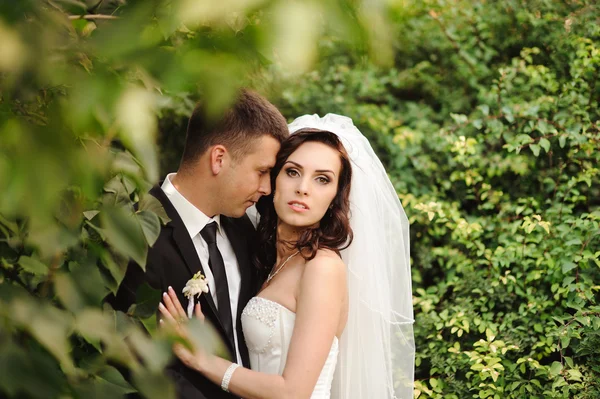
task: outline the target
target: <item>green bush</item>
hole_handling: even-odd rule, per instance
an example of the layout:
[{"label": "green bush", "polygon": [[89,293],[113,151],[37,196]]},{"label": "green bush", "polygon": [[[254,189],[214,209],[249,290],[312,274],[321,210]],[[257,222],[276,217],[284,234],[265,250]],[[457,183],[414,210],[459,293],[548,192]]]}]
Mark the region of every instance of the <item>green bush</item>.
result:
[{"label": "green bush", "polygon": [[[179,116],[188,115],[195,98],[201,97],[215,116],[231,101],[233,94],[277,54],[282,64],[301,72],[312,64],[318,28],[299,38],[291,34],[294,22],[305,24],[322,14],[336,17],[335,27],[356,33],[357,42],[375,44],[377,34],[354,23],[363,13],[356,4],[336,1],[309,1],[291,4],[284,1],[239,1],[218,3],[190,0],[21,0],[0,2],[0,220],[0,398],[118,398],[137,391],[147,398],[173,398],[175,392],[162,370],[170,360],[173,337],[156,332],[154,315],[161,295],[145,287],[138,292],[137,302],[126,314],[114,311],[102,300],[118,289],[130,258],[144,267],[148,246],[153,244],[166,217],[158,202],[146,194],[161,174],[156,139],[160,127],[165,138],[170,125],[182,138]],[[198,340],[207,331],[196,325]],[[370,12],[365,20],[379,16]],[[174,148],[164,154],[173,157]]]},{"label": "green bush", "polygon": [[600,47],[599,6],[593,1],[564,2],[522,1],[483,2],[407,1],[391,9],[396,61],[391,69],[376,66],[335,38],[320,46],[324,57],[318,68],[298,78],[275,70],[267,78],[271,92],[288,118],[307,113],[338,113],[350,116],[377,148],[410,218],[417,360],[415,396],[437,398],[600,398],[600,176]]},{"label": "green bush", "polygon": [[[411,220],[417,366],[415,396],[438,398],[600,398],[599,220],[600,52],[599,6],[593,0],[565,1],[508,0],[500,2],[431,0],[376,3],[388,7],[390,26],[368,7],[356,7],[356,2],[237,2],[237,19],[225,8],[193,8],[183,15],[180,7],[204,3],[191,1],[27,0],[0,4],[0,299],[0,395],[11,397],[120,397],[139,388],[146,397],[169,397],[173,392],[159,372],[169,359],[170,337],[147,338],[139,324],[152,331],[156,294],[143,290],[129,317],[102,305],[102,297],[118,288],[128,258],[143,262],[164,215],[144,193],[159,176],[176,168],[187,115],[198,97],[220,110],[238,86],[251,84],[268,94],[290,119],[302,114],[334,112],[350,116],[371,140],[383,160]],[[134,387],[125,381],[116,368],[130,370]],[[181,24],[190,15],[203,23]],[[326,28],[314,22],[321,12]],[[393,63],[385,67],[370,60]],[[317,55],[321,62],[309,69]]]}]

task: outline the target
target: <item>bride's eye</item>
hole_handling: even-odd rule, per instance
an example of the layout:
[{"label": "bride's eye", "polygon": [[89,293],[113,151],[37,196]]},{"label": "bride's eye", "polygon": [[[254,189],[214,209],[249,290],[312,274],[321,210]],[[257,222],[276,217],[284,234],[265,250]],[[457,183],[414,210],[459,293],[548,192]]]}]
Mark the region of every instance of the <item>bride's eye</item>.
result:
[{"label": "bride's eye", "polygon": [[318,178],[317,176],[317,181],[322,184],[326,184],[330,182],[330,179],[328,177],[324,176],[319,176]]},{"label": "bride's eye", "polygon": [[287,170],[286,168],[286,174],[291,177],[295,177],[299,176],[299,175],[298,171],[292,168],[288,168]]}]

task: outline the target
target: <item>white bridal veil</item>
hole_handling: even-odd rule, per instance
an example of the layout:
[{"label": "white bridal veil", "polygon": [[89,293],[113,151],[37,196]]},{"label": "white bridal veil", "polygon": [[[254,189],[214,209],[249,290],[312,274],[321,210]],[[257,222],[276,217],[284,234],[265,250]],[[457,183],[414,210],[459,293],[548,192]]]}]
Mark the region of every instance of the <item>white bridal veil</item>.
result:
[{"label": "white bridal veil", "polygon": [[413,317],[408,219],[382,164],[367,140],[354,125],[350,118],[334,114],[328,114],[322,118],[317,115],[304,115],[294,120],[289,126],[291,133],[304,128],[314,128],[334,132],[341,140],[350,157],[353,175],[350,198],[351,206],[351,226],[354,232],[354,240],[350,247],[342,252],[342,257],[348,267],[349,311],[348,321],[340,342],[340,353],[332,388],[332,399],[360,399],[413,398],[414,366],[415,349],[413,334]]}]

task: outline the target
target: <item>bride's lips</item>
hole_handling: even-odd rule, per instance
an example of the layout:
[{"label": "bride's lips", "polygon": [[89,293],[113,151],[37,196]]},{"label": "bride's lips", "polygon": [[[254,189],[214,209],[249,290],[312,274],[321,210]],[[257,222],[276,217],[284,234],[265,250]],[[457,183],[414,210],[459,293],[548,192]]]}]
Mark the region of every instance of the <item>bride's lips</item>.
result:
[{"label": "bride's lips", "polygon": [[310,209],[307,204],[304,203],[300,201],[292,201],[288,202],[288,204],[292,209],[293,210],[297,212],[305,212],[309,210]]}]

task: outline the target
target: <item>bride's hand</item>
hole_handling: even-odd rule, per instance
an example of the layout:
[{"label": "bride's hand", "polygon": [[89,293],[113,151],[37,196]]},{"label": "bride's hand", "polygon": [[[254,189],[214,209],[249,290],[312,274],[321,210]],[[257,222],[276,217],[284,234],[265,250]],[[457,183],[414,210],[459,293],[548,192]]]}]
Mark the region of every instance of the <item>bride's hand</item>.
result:
[{"label": "bride's hand", "polygon": [[[163,317],[160,321],[160,325],[164,326],[165,322],[175,330],[177,334],[191,343],[187,329],[185,325],[187,321],[187,316],[173,289],[169,287],[168,293],[163,294],[163,301],[159,305],[159,310]],[[193,346],[193,352],[180,343],[176,343],[173,347],[174,354],[188,367],[201,372],[208,361],[208,357],[203,349]],[[199,302],[195,307],[195,316],[203,323],[205,318],[202,312]]]},{"label": "bride's hand", "polygon": [[[173,350],[175,354],[180,360],[183,363],[188,367],[196,370],[202,372],[208,367],[207,365],[209,361],[209,356],[203,349],[193,345],[193,352],[180,343],[173,344]],[[195,305],[195,317],[204,322],[204,316],[201,310],[200,304],[199,303]],[[189,339],[188,342],[192,342]]]},{"label": "bride's hand", "polygon": [[172,287],[169,287],[167,292],[163,293],[162,301],[159,305],[159,311],[163,316],[165,320],[178,324],[183,322],[187,320],[187,315],[180,302],[175,292]]}]

